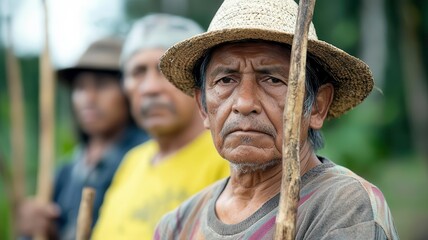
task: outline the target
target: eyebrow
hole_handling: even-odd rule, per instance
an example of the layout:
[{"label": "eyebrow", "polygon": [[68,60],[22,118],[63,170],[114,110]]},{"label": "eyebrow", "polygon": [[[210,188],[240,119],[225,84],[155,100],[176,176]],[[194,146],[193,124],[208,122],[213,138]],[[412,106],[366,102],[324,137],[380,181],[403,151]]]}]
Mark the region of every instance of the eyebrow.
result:
[{"label": "eyebrow", "polygon": [[238,73],[239,71],[235,69],[233,69],[229,67],[226,67],[220,66],[216,68],[215,68],[212,73],[209,74],[209,76],[213,78],[214,77],[221,73],[229,74],[234,73]]},{"label": "eyebrow", "polygon": [[[255,72],[259,74],[279,74],[284,76],[288,76],[289,73],[288,72],[283,66],[265,66],[255,69]],[[228,67],[220,66],[215,69],[214,69],[212,73],[209,74],[210,77],[214,77],[221,73],[228,74],[239,73],[239,71],[235,69]]]},{"label": "eyebrow", "polygon": [[255,73],[268,74],[278,73],[284,76],[288,76],[288,74],[287,69],[286,69],[282,66],[264,66],[254,70],[257,72]]}]

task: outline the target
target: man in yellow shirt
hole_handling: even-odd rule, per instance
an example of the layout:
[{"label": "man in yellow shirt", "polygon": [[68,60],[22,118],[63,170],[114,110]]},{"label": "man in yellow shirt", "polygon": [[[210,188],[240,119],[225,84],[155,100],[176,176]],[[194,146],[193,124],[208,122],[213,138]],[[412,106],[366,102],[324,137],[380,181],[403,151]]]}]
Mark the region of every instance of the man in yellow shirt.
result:
[{"label": "man in yellow shirt", "polygon": [[133,149],[127,154],[115,176],[112,184],[106,195],[99,219],[93,233],[92,239],[151,239],[157,223],[164,214],[172,210],[187,198],[212,183],[229,175],[229,165],[218,154],[213,144],[210,133],[204,130],[203,124],[194,100],[174,87],[161,73],[158,67],[160,57],[169,47],[182,40],[203,32],[200,26],[191,20],[176,16],[161,14],[154,14],[145,17],[136,22],[128,36],[122,51],[121,62],[124,73],[124,88],[131,102],[132,113],[136,122],[152,136],[152,140]]}]

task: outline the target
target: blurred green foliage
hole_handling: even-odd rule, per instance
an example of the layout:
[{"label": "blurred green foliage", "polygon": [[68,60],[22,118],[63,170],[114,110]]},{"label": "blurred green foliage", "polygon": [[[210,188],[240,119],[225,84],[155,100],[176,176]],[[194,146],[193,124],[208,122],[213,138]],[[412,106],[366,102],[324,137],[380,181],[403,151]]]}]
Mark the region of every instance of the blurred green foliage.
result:
[{"label": "blurred green foliage", "polygon": [[[403,239],[428,239],[428,231],[423,223],[428,222],[428,193],[426,186],[428,182],[427,166],[428,155],[416,147],[415,136],[420,134],[418,127],[411,124],[417,116],[410,111],[411,104],[419,104],[420,111],[427,111],[427,102],[411,103],[409,92],[405,92],[409,82],[403,62],[408,60],[403,54],[403,47],[415,44],[421,49],[421,59],[412,59],[419,62],[424,66],[422,75],[427,76],[428,62],[428,1],[416,0],[377,0],[382,3],[386,23],[386,42],[380,43],[386,46],[385,68],[380,70],[385,80],[381,85],[375,84],[382,90],[374,90],[365,102],[340,118],[328,121],[323,128],[327,146],[319,153],[338,163],[346,166],[378,185],[383,191],[388,200],[400,234]],[[331,0],[318,2],[315,10],[314,21],[319,38],[336,46],[355,56],[360,56],[362,49],[362,35],[371,33],[362,27],[362,5],[368,1],[358,0],[347,1]],[[34,194],[37,167],[38,145],[38,93],[38,60],[35,56],[20,59],[23,77],[26,107],[27,159],[27,172],[28,194]],[[70,153],[75,143],[75,135],[67,90],[59,88],[57,96],[56,154],[59,159]],[[0,49],[0,134],[0,151],[8,160],[10,155],[9,128],[10,124],[9,113],[10,112],[6,81],[4,49]],[[222,1],[218,0],[203,1],[199,0],[186,0],[187,7],[179,12],[168,12],[183,14],[194,19],[206,28]],[[151,12],[162,12],[166,0],[126,0],[125,4],[126,20],[127,26],[140,17]],[[8,206],[0,179],[0,239],[8,239]],[[405,42],[403,36],[410,25],[403,23],[403,15],[412,23],[415,31],[414,42]],[[118,34],[123,34],[127,29],[117,28]],[[428,83],[427,78],[422,78],[425,87]],[[405,14],[403,9],[410,9]],[[428,89],[423,89],[426,94]]]}]

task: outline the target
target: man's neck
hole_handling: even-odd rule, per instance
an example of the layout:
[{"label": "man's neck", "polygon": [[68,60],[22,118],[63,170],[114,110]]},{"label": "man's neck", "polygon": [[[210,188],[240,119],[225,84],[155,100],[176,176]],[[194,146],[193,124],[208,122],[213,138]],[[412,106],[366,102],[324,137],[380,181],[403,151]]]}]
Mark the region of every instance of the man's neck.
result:
[{"label": "man's neck", "polygon": [[[281,161],[279,163],[266,169],[243,172],[238,169],[232,169],[230,179],[225,189],[221,194],[216,204],[217,214],[224,223],[231,224],[236,224],[246,219],[270,199],[280,192],[281,188],[282,168]],[[308,171],[318,165],[320,162],[313,151],[309,143],[302,145],[300,152],[300,159],[301,177]],[[234,209],[234,211],[230,211],[230,209]]]},{"label": "man's neck", "polygon": [[103,155],[109,146],[110,147],[124,132],[126,127],[124,126],[122,127],[117,129],[113,131],[104,133],[93,134],[89,136],[88,142],[86,146],[86,154],[85,163],[89,166],[94,166],[101,160]]},{"label": "man's neck", "polygon": [[173,154],[191,142],[201,134],[204,130],[203,126],[199,120],[193,124],[188,125],[180,131],[171,134],[159,136],[154,137],[159,147],[159,151],[154,157],[151,162],[155,165],[163,161],[164,159]]}]

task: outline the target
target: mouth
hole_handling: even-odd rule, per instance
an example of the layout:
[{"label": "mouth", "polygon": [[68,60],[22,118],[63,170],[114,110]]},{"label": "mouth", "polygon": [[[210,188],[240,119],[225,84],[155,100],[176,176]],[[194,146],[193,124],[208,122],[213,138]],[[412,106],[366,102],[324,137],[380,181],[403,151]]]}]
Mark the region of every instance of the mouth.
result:
[{"label": "mouth", "polygon": [[261,135],[268,136],[274,138],[276,138],[276,132],[274,127],[257,119],[250,119],[246,120],[242,119],[239,120],[237,119],[231,121],[226,123],[221,131],[221,135],[225,136],[229,135],[233,135],[250,136],[248,135],[261,136]]},{"label": "mouth", "polygon": [[81,119],[85,120],[86,121],[92,121],[98,119],[100,116],[100,114],[98,110],[94,109],[91,109],[87,108],[89,109],[84,109],[78,113]]},{"label": "mouth", "polygon": [[234,133],[253,133],[266,134],[268,134],[264,132],[259,130],[253,129],[237,129],[230,131],[229,134]]},{"label": "mouth", "polygon": [[262,135],[266,135],[273,136],[265,131],[263,131],[258,129],[248,128],[238,128],[230,131],[227,135],[231,135],[246,136],[253,136]]},{"label": "mouth", "polygon": [[175,113],[174,108],[171,104],[163,103],[150,103],[152,104],[147,104],[143,105],[141,109],[141,113],[142,115],[147,117],[154,116],[163,115],[166,113],[170,113],[174,114]]}]

